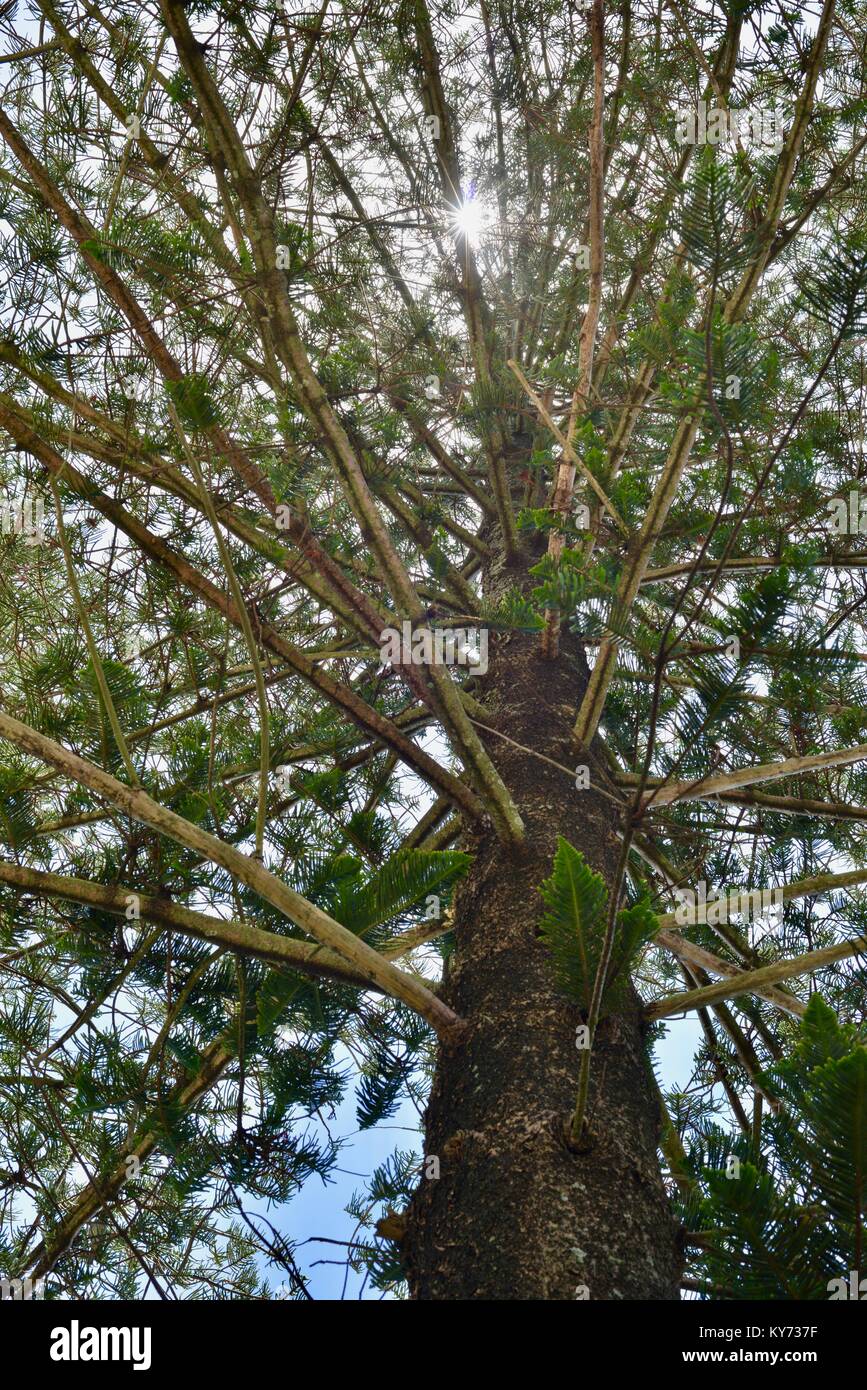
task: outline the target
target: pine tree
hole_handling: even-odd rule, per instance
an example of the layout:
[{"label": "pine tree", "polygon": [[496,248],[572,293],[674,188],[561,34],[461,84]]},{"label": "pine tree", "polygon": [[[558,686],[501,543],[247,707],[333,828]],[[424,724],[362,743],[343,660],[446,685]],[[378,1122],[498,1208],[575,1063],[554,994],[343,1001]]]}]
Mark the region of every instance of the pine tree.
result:
[{"label": "pine tree", "polygon": [[[351,1096],[359,1130],[388,1125],[408,1097],[425,1115],[417,1147],[398,1146],[352,1199],[348,1262],[366,1290],[418,1300],[844,1298],[864,1277],[867,1072],[861,955],[867,946],[867,685],[864,674],[864,349],[867,320],[863,0],[826,0],[814,12],[747,0],[692,7],[597,0],[370,0],[362,5],[38,0],[35,15],[0,13],[0,255],[5,273],[0,366],[0,1276],[49,1278],[50,1297],[218,1296],[311,1298],[308,1256],[282,1227],[281,1204],[335,1172],[348,1137],[319,1122]],[[698,1019],[701,1039],[686,1087],[665,1080],[656,1047],[677,1015]]]}]

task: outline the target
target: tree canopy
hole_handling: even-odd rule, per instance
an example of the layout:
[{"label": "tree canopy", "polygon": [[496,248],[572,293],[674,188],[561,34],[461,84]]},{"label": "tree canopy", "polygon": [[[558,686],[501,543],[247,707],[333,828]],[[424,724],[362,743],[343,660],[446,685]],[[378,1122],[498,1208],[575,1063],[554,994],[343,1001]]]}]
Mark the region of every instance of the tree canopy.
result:
[{"label": "tree canopy", "polygon": [[[633,986],[646,1006],[649,1065],[668,1018],[696,1014],[702,1035],[688,1087],[658,1077],[661,1167],[684,1234],[683,1290],[702,1297],[828,1298],[829,1280],[863,1270],[867,1081],[863,1026],[867,792],[865,353],[867,338],[865,7],[862,0],[791,6],[774,1],[324,0],[319,4],[41,1],[0,7],[0,501],[0,1275],[47,1277],[51,1297],[226,1297],[311,1296],[283,1208],[305,1181],[330,1174],[346,1141],[326,1121],[353,1087],[360,1130],[387,1122],[407,1094],[422,1105],[440,1047],[460,1047],[468,1024],[447,1002],[455,885],[473,883],[472,833],[484,826],[515,856],[526,842],[520,795],[498,763],[506,737],[486,696],[487,651],[533,650],[544,674],[578,644],[593,669],[568,714],[573,741],[549,820],[578,815],[587,786],[605,786],[621,859],[611,883],[567,829],[538,897],[538,925],[562,989],[586,1019],[570,1141],[581,1144],[596,1025]],[[402,1296],[401,1213],[425,1174],[422,1146],[403,1145],[358,1190],[347,1260],[371,1290]],[[762,928],[752,905],[762,891],[778,913]]]}]

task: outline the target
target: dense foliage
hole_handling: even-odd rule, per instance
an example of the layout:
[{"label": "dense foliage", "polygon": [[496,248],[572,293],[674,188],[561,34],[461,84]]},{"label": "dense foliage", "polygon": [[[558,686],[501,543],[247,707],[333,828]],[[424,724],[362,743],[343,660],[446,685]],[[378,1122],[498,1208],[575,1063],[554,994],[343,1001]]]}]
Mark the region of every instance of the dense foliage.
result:
[{"label": "dense foliage", "polygon": [[[322,4],[42,1],[0,8],[0,251],[3,305],[0,345],[0,664],[0,1274],[47,1273],[49,1296],[269,1297],[306,1297],[308,1260],[287,1237],[285,1202],[339,1166],[343,1136],[327,1120],[353,1089],[361,1130],[388,1121],[406,1096],[422,1104],[437,1036],[452,1025],[432,988],[449,962],[451,890],[472,868],[461,825],[490,817],[506,843],[521,839],[520,814],[496,769],[479,659],[446,666],[380,660],[385,629],[459,627],[498,641],[529,631],[555,656],[560,626],[580,634],[595,674],[576,714],[576,764],[597,729],[623,800],[623,901],[565,841],[538,909],[566,994],[608,1008],[630,970],[661,1035],[677,990],[702,1024],[691,1083],[665,1091],[661,1159],[684,1221],[685,1289],[707,1296],[827,1297],[828,1280],[863,1269],[867,1098],[859,937],[867,932],[867,715],[863,445],[867,292],[865,8],[861,0],[793,7],[770,0],[677,4],[544,0],[323,0]],[[374,1289],[401,1293],[399,1254],[388,1227],[420,1176],[421,1147],[403,1142],[350,1203],[357,1233],[344,1256]],[[674,889],[703,882],[745,892],[786,886],[782,918],[771,931],[737,919],[676,921]],[[696,104],[779,116],[779,139],[683,144],[678,113]],[[732,973],[783,964],[776,975],[705,1000],[716,962]],[[480,577],[502,553],[527,577],[490,597]],[[564,766],[563,804],[582,795]]]}]

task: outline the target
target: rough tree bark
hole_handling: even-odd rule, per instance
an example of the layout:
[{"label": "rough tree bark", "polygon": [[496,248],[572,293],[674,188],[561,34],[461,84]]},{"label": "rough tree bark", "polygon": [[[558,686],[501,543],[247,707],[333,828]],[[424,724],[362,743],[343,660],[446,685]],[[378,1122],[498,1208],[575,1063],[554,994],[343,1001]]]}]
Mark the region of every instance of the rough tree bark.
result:
[{"label": "rough tree bark", "polygon": [[[680,1267],[676,1225],[664,1190],[657,1153],[659,1117],[637,1003],[601,1023],[593,1051],[589,1111],[593,1145],[586,1153],[569,1151],[563,1128],[575,1105],[580,1055],[575,1043],[582,1012],[559,992],[538,929],[544,909],[538,887],[550,875],[558,833],[568,839],[611,885],[619,852],[615,807],[597,788],[616,794],[598,753],[589,754],[591,789],[578,793],[565,773],[491,735],[484,740],[527,825],[524,852],[505,848],[491,832],[466,839],[474,864],[455,901],[455,948],[444,989],[446,1002],[472,1025],[465,1044],[440,1051],[425,1123],[425,1155],[439,1157],[439,1178],[422,1178],[410,1204],[401,1251],[412,1298],[425,1300],[677,1299]],[[572,768],[578,760],[571,738],[572,723],[589,674],[581,643],[565,631],[557,660],[542,660],[538,635],[489,635],[489,669],[480,690],[493,727],[516,742]],[[500,559],[487,567],[485,592],[526,584],[535,555],[510,572]]]}]

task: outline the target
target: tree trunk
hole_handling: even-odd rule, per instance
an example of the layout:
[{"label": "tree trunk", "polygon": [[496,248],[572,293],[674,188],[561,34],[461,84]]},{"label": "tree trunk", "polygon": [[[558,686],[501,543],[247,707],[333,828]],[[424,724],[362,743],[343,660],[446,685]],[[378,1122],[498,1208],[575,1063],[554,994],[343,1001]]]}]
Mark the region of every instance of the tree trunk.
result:
[{"label": "tree trunk", "polygon": [[[487,745],[526,822],[526,846],[521,854],[504,847],[491,831],[468,840],[474,863],[455,900],[455,946],[443,992],[448,1004],[472,1024],[468,1039],[457,1048],[441,1048],[425,1124],[425,1158],[438,1158],[439,1176],[422,1176],[409,1208],[402,1258],[415,1299],[677,1299],[680,1267],[676,1228],[663,1185],[657,1153],[659,1117],[637,998],[626,1012],[602,1020],[593,1050],[589,1107],[590,1147],[585,1153],[569,1150],[564,1129],[575,1105],[580,1058],[575,1033],[584,1016],[556,987],[548,951],[537,938],[544,907],[538,889],[550,874],[558,835],[566,837],[611,884],[619,853],[615,807],[597,788],[616,794],[598,752],[589,755],[591,789],[579,792],[567,774],[491,735]],[[580,643],[565,632],[557,661],[540,659],[538,635],[489,635],[489,670],[480,691],[495,729],[570,768],[577,762],[570,729],[589,672]],[[425,1173],[435,1174],[438,1166],[426,1161]]]}]

